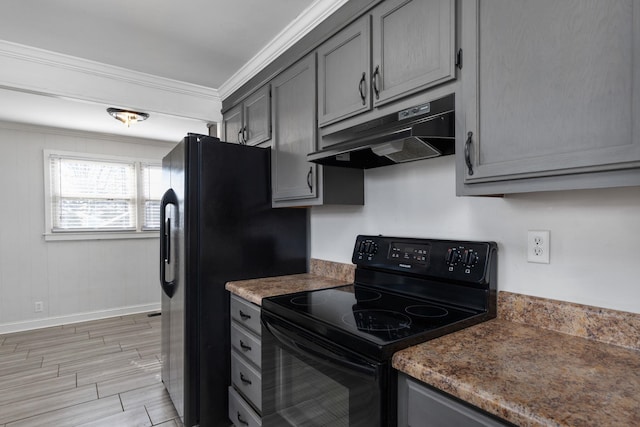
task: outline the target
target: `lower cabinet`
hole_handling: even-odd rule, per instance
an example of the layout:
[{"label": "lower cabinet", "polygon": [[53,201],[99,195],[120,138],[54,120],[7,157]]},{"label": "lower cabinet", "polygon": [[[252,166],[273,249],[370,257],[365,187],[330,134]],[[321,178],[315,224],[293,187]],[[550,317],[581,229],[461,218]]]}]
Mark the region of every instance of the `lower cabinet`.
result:
[{"label": "lower cabinet", "polygon": [[449,396],[430,387],[403,374],[399,373],[398,380],[398,427],[451,427],[455,426],[464,427],[502,427],[511,426],[511,424],[496,419],[468,405],[462,403]]},{"label": "lower cabinet", "polygon": [[233,422],[235,426],[240,427],[248,426],[251,427],[261,426],[262,424],[261,419],[245,400],[238,393],[231,385],[229,388],[229,419]]},{"label": "lower cabinet", "polygon": [[245,397],[250,404],[260,412],[262,408],[262,391],[261,372],[256,369],[250,362],[239,355],[237,351],[232,350],[231,361],[231,369],[232,383],[235,389]]},{"label": "lower cabinet", "polygon": [[261,380],[261,352],[260,307],[232,294],[230,303],[231,321],[230,333],[231,351],[231,385],[229,389],[229,418],[236,427],[248,427],[261,426],[262,387]]}]

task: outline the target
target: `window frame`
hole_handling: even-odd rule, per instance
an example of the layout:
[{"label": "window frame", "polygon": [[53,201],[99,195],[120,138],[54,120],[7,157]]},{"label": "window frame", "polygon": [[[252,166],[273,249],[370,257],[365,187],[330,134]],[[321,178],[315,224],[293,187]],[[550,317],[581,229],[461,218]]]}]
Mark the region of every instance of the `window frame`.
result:
[{"label": "window frame", "polygon": [[[43,153],[44,173],[44,203],[45,225],[44,237],[45,241],[75,240],[101,240],[124,239],[159,238],[159,228],[153,229],[144,227],[144,198],[143,165],[162,166],[161,160],[145,158],[140,158],[125,156],[119,156],[91,153],[44,149]],[[127,163],[135,165],[135,189],[136,193],[135,208],[135,230],[91,230],[53,231],[52,206],[51,171],[50,159],[52,155],[64,158],[73,158],[82,160]]]}]

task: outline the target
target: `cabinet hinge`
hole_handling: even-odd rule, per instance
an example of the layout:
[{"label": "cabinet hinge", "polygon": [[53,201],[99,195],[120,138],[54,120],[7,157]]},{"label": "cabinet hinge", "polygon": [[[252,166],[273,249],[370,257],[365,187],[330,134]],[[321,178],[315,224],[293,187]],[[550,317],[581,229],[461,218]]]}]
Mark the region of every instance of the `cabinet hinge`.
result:
[{"label": "cabinet hinge", "polygon": [[456,59],[455,66],[459,68],[460,70],[462,69],[463,53],[462,49],[460,48],[457,53],[456,55]]}]

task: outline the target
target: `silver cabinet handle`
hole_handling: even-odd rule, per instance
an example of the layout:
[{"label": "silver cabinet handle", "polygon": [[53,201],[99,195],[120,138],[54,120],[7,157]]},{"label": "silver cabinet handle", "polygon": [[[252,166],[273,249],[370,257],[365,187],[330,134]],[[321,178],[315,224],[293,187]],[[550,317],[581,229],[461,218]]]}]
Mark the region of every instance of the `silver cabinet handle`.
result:
[{"label": "silver cabinet handle", "polygon": [[245,350],[246,351],[251,351],[252,349],[252,347],[247,345],[241,340],[240,341],[240,345],[241,349]]},{"label": "silver cabinet handle", "polygon": [[241,310],[239,310],[239,314],[242,319],[245,320],[252,318],[250,317],[252,316],[245,313]]}]

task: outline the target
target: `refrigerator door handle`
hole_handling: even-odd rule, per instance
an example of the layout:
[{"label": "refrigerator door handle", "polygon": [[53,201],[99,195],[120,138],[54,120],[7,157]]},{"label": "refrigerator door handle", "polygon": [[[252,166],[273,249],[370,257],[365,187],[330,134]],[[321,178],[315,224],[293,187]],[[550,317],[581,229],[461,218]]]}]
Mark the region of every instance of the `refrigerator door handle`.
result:
[{"label": "refrigerator door handle", "polygon": [[166,191],[161,200],[160,211],[161,218],[160,225],[160,280],[161,286],[165,294],[170,298],[173,296],[175,289],[175,279],[170,281],[166,281],[166,265],[171,263],[170,253],[171,227],[171,219],[166,217],[166,207],[169,205],[174,205],[177,210],[178,204],[178,200],[175,192],[171,189]]}]

